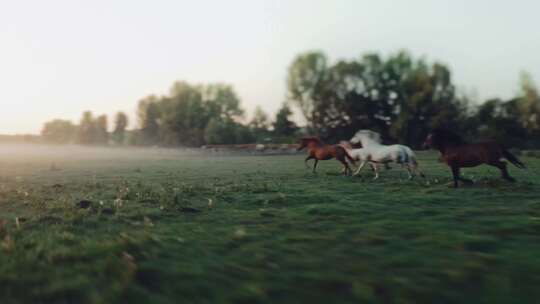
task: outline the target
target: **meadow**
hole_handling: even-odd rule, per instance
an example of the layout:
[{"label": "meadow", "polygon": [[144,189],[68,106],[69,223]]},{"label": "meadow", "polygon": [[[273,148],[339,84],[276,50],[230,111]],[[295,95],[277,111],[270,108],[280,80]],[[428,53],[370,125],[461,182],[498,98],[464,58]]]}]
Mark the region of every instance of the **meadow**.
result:
[{"label": "meadow", "polygon": [[500,180],[498,170],[485,166],[464,170],[464,175],[475,180],[475,184],[452,189],[449,169],[439,162],[435,152],[419,152],[419,162],[428,179],[406,180],[406,173],[398,168],[382,172],[379,180],[371,181],[371,172],[364,171],[361,177],[344,177],[339,175],[341,168],[336,161],[319,162],[318,174],[312,174],[303,164],[304,155],[239,155],[215,154],[192,150],[87,148],[63,146],[1,146],[0,153],[0,303],[379,303],[538,303],[540,296],[540,159],[521,157],[530,169],[521,171],[510,165],[510,174],[519,181],[513,184]]}]

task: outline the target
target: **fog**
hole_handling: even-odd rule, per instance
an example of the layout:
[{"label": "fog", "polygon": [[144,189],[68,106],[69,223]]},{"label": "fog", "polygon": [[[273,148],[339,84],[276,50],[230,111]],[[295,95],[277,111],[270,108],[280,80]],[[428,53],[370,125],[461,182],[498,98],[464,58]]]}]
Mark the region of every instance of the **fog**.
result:
[{"label": "fog", "polygon": [[16,163],[35,164],[45,162],[56,163],[58,166],[65,162],[106,161],[127,161],[169,159],[180,159],[183,157],[203,156],[200,149],[162,148],[152,147],[134,147],[130,148],[110,147],[95,147],[75,145],[56,145],[34,144],[0,144],[0,165]]}]

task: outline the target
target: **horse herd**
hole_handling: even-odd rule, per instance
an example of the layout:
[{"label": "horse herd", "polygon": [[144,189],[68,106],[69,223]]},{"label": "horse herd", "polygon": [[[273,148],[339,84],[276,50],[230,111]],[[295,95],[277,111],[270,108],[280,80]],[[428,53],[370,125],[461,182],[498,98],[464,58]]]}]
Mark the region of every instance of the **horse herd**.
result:
[{"label": "horse herd", "polygon": [[[332,145],[325,144],[316,137],[304,137],[300,139],[299,151],[307,147],[308,154],[304,164],[309,168],[307,162],[311,159],[315,160],[312,170],[314,174],[319,160],[335,159],[342,163],[344,175],[358,175],[366,163],[370,165],[375,174],[374,180],[379,177],[379,165],[387,165],[392,162],[399,164],[407,171],[410,180],[416,175],[425,176],[420,170],[416,156],[412,149],[404,145],[381,145],[381,136],[376,132],[369,130],[360,130],[348,141],[341,141],[340,144]],[[441,160],[449,166],[453,175],[454,187],[458,187],[459,181],[466,183],[472,183],[472,181],[461,176],[460,169],[464,167],[473,167],[484,164],[496,167],[501,171],[502,178],[511,182],[516,181],[508,173],[505,159],[521,169],[525,169],[525,165],[502,145],[493,141],[474,143],[468,143],[457,134],[446,129],[438,128],[429,133],[424,143],[424,147],[435,149],[440,152]],[[361,162],[355,172],[351,169],[351,165],[356,166],[356,161]],[[353,145],[360,147],[353,149]]]}]

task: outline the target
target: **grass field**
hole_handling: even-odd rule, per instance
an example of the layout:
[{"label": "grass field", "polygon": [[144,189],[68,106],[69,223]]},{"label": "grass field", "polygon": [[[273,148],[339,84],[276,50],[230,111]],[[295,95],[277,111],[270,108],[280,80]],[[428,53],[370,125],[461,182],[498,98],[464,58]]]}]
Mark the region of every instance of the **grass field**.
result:
[{"label": "grass field", "polygon": [[436,161],[436,153],[420,153],[420,162],[429,179],[405,180],[406,174],[397,168],[382,173],[380,180],[372,181],[370,172],[365,171],[362,178],[339,177],[340,166],[334,161],[321,162],[317,176],[303,167],[303,156],[268,156],[202,155],[197,151],[96,149],[0,146],[0,303],[373,303],[540,303],[540,159],[522,158],[530,168],[527,172],[511,167],[509,172],[519,180],[513,185],[500,180],[498,171],[485,166],[464,171],[476,184],[458,189],[449,188],[450,170]]}]

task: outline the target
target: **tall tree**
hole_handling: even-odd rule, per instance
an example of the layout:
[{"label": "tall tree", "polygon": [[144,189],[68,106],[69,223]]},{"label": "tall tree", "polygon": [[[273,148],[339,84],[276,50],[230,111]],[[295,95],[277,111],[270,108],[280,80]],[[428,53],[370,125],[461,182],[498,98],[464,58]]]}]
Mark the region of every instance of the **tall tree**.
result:
[{"label": "tall tree", "polygon": [[288,84],[289,97],[302,112],[319,135],[334,140],[350,137],[357,129],[368,128],[380,132],[385,137],[392,137],[401,142],[416,146],[420,145],[430,128],[444,125],[454,127],[460,124],[454,122],[460,119],[462,106],[456,97],[449,70],[442,64],[429,64],[422,59],[416,60],[406,52],[402,51],[383,58],[376,54],[367,54],[356,60],[341,61],[329,66],[324,55],[319,53],[309,53],[298,56],[289,69]]},{"label": "tall tree", "polygon": [[96,140],[97,130],[93,115],[91,111],[85,111],[82,116],[79,126],[78,135],[78,140],[77,138],[78,143],[85,144],[94,144]]},{"label": "tall tree", "polygon": [[96,136],[95,141],[94,143],[102,145],[104,145],[108,144],[109,137],[108,128],[108,119],[106,115],[101,115],[96,118],[95,124],[96,128]]},{"label": "tall tree", "polygon": [[71,143],[75,141],[75,137],[77,133],[77,126],[70,121],[57,119],[51,121],[44,124],[41,134],[45,141],[52,143],[62,144]]},{"label": "tall tree", "polygon": [[267,130],[269,126],[269,120],[268,116],[260,106],[256,106],[253,117],[250,123],[251,126],[256,130]]},{"label": "tall tree", "polygon": [[242,117],[244,113],[240,106],[240,101],[235,91],[231,86],[222,84],[211,84],[200,88],[202,92],[202,97],[208,112],[209,119],[217,117],[236,120]]},{"label": "tall tree", "polygon": [[113,139],[116,144],[124,144],[126,136],[125,136],[128,123],[128,118],[126,114],[122,112],[118,112],[115,117],[115,125],[113,133]]},{"label": "tall tree", "polygon": [[253,134],[258,141],[265,140],[269,133],[269,128],[270,124],[268,116],[262,109],[259,105],[255,109],[253,117],[248,126],[252,129]]},{"label": "tall tree", "polygon": [[519,103],[520,99],[514,99],[506,101],[503,101],[499,99],[490,99],[479,106],[474,118],[475,120],[476,137],[498,141],[514,147],[524,145],[527,137],[527,129],[523,126],[518,118],[520,114]]},{"label": "tall tree", "polygon": [[282,107],[278,111],[276,115],[275,122],[273,123],[274,133],[278,136],[291,136],[296,132],[298,128],[294,122],[290,118],[292,112],[287,103],[283,103]]},{"label": "tall tree", "polygon": [[316,103],[322,102],[322,95],[323,83],[326,79],[327,71],[327,58],[322,52],[309,52],[300,55],[295,58],[288,70],[287,84],[288,90],[288,97],[299,109],[310,126],[317,127],[313,125],[316,120]]},{"label": "tall tree", "polygon": [[155,144],[159,142],[160,138],[160,130],[161,112],[160,99],[153,95],[151,95],[139,101],[137,113],[138,118],[140,127],[140,144]]},{"label": "tall tree", "polygon": [[217,117],[213,117],[205,128],[205,140],[207,144],[232,144],[236,143],[237,139],[236,137],[237,125],[235,122],[230,119],[225,119]]},{"label": "tall tree", "polygon": [[171,96],[163,99],[161,103],[162,109],[162,118],[163,140],[166,145],[174,145],[197,146],[204,144],[204,132],[209,120],[206,107],[203,101],[202,94],[200,86],[192,86],[185,82],[176,82],[171,89]]},{"label": "tall tree", "polygon": [[522,72],[520,78],[520,95],[518,103],[520,114],[519,120],[520,120],[524,128],[526,128],[530,135],[536,137],[540,137],[540,95],[536,86],[531,76],[527,72]]}]

